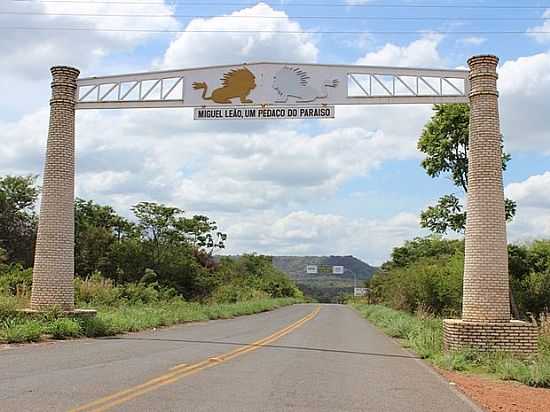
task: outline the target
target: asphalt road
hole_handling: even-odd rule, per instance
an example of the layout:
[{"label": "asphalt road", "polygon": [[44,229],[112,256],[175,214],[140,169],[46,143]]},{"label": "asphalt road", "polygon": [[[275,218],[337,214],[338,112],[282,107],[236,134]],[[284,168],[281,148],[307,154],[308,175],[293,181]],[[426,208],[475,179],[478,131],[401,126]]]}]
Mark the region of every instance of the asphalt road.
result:
[{"label": "asphalt road", "polygon": [[450,411],[457,412],[478,410],[434,372],[377,330],[350,308],[336,305],[297,305],[270,312],[228,320],[222,320],[186,325],[111,338],[92,339],[21,346],[0,350],[0,411],[6,411],[223,411],[401,411]]}]

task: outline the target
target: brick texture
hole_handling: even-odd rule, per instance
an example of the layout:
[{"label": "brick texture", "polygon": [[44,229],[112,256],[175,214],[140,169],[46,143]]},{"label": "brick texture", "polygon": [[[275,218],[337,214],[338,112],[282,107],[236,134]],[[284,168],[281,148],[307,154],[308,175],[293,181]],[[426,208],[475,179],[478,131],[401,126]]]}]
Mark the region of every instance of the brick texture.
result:
[{"label": "brick texture", "polygon": [[522,355],[526,355],[537,351],[537,347],[538,331],[536,326],[525,322],[517,321],[491,323],[485,322],[468,322],[460,320],[444,320],[445,350],[456,350],[466,348],[472,348],[481,351],[499,351],[510,352]]},{"label": "brick texture", "polygon": [[497,58],[493,56],[478,56],[469,59],[471,88],[470,93],[471,118],[470,123],[467,218],[465,242],[465,260],[463,292],[463,319],[467,321],[510,322],[509,278],[508,271],[507,242],[502,175],[502,154],[499,121],[497,82]]},{"label": "brick texture", "polygon": [[511,320],[510,307],[507,243],[504,198],[502,176],[502,154],[498,104],[497,73],[498,58],[494,56],[475,56],[468,61],[470,68],[470,119],[467,221],[465,239],[465,255],[462,320],[444,320],[444,340],[447,351],[468,347],[484,351],[505,351],[528,354],[537,350],[537,327],[530,324]]},{"label": "brick texture", "polygon": [[52,98],[50,102],[50,118],[46,157],[43,179],[42,196],[33,274],[31,310],[43,310],[55,305],[66,311],[74,311],[74,196],[75,140],[74,136],[76,83],[79,73],[77,69],[66,67],[53,67],[51,71],[53,79],[52,85]]}]

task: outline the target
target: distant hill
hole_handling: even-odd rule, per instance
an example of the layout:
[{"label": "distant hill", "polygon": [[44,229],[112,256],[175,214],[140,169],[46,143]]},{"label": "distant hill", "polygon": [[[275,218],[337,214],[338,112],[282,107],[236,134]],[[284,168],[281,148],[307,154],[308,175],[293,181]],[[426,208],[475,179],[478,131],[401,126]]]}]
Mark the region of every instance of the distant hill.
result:
[{"label": "distant hill", "polygon": [[[286,273],[293,279],[297,281],[308,280],[312,280],[321,277],[333,276],[337,279],[346,279],[353,280],[355,274],[358,282],[362,282],[371,278],[377,268],[370,265],[352,256],[273,256],[272,261],[274,266]],[[319,265],[340,266],[344,266],[344,275],[313,274],[306,274],[306,265]]]},{"label": "distant hill", "polygon": [[[273,265],[294,280],[306,296],[311,297],[321,302],[337,302],[339,296],[353,293],[354,279],[355,275],[358,287],[362,287],[365,281],[371,278],[378,268],[372,266],[353,256],[271,256]],[[344,273],[339,275],[328,273],[306,274],[306,265],[317,265],[340,266],[344,266]],[[225,256],[232,258],[238,258],[238,256]],[[214,256],[217,260],[222,256]]]},{"label": "distant hill", "polygon": [[[370,265],[352,256],[272,256],[273,265],[282,271],[288,274],[290,278],[294,279],[306,295],[314,298],[322,302],[334,302],[338,300],[338,296],[351,293],[353,292],[354,276],[355,275],[358,287],[362,287],[365,281],[371,278],[377,268]],[[319,265],[340,266],[344,266],[344,274],[340,275],[327,274],[323,273],[313,274],[306,274],[306,265]]]}]

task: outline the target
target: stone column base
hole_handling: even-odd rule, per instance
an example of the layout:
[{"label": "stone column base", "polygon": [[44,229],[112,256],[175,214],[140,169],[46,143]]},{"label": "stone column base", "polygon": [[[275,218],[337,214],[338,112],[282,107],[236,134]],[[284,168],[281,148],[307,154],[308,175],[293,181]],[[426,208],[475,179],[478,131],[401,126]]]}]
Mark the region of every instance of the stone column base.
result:
[{"label": "stone column base", "polygon": [[525,322],[513,320],[509,322],[498,323],[478,322],[471,322],[458,319],[446,319],[444,322],[444,343],[445,349],[450,351],[468,348],[485,352],[494,351],[510,352],[522,355],[530,354],[537,351],[538,335],[538,331],[536,325]]}]

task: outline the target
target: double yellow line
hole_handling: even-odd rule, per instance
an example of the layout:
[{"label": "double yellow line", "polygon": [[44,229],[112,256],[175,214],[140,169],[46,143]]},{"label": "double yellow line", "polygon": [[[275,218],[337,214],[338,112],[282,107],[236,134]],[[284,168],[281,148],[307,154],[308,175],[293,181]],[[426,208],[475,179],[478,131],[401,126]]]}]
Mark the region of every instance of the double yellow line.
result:
[{"label": "double yellow line", "polygon": [[144,383],[99,399],[71,410],[69,412],[96,412],[105,411],[155,390],[163,386],[174,383],[183,378],[203,370],[213,367],[242,355],[246,353],[254,351],[262,347],[270,344],[293,331],[315,317],[320,312],[320,307],[318,307],[306,316],[286,327],[264,338],[229,352],[189,365],[181,364],[171,369],[171,371]]}]

